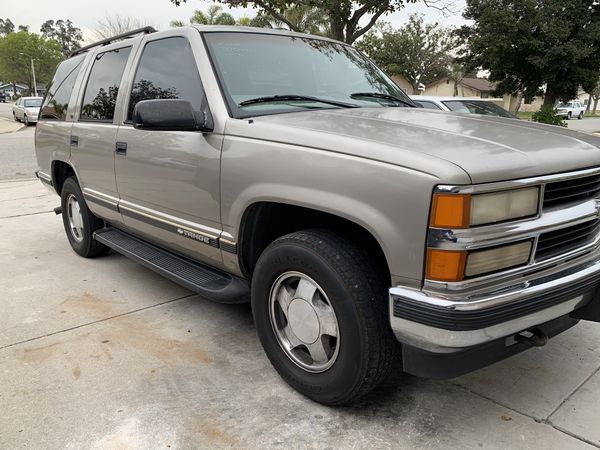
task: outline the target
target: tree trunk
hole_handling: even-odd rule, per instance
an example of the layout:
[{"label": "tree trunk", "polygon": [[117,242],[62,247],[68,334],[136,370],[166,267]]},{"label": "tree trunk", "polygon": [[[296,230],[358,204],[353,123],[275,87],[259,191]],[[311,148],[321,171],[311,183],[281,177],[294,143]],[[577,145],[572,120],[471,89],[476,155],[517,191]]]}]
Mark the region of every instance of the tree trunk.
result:
[{"label": "tree trunk", "polygon": [[543,106],[549,106],[547,105],[553,106],[555,105],[557,98],[554,88],[550,85],[548,85],[546,89]]},{"label": "tree trunk", "polygon": [[17,93],[16,82],[13,82],[13,99],[15,99],[17,95]]},{"label": "tree trunk", "polygon": [[419,87],[420,83],[418,81],[416,84],[412,84],[413,94],[414,95],[420,95]]},{"label": "tree trunk", "polygon": [[595,98],[594,103],[594,114],[596,114],[597,109],[599,101],[600,101],[600,96],[599,96]]},{"label": "tree trunk", "polygon": [[454,80],[454,97],[458,97],[458,80]]},{"label": "tree trunk", "polygon": [[589,96],[588,104],[586,110],[586,112],[589,112],[592,104],[593,99],[593,95],[591,93]]},{"label": "tree trunk", "polygon": [[516,97],[516,100],[512,106],[511,111],[513,114],[517,114],[519,111],[523,101],[523,96],[522,94],[518,94]]}]

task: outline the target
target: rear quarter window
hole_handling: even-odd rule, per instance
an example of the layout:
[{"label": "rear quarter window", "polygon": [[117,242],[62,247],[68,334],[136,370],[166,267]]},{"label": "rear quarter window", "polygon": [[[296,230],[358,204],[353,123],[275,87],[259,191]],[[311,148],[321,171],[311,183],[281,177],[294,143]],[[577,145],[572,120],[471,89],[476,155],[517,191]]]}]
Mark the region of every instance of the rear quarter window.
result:
[{"label": "rear quarter window", "polygon": [[61,63],[58,67],[42,104],[39,117],[40,119],[64,121],[66,117],[66,112],[73,89],[85,55],[82,54],[69,59]]}]

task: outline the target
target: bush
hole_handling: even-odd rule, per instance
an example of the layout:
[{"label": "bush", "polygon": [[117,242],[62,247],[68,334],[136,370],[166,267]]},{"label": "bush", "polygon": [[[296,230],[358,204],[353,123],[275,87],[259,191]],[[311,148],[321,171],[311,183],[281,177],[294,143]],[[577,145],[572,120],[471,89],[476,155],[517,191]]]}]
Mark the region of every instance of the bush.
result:
[{"label": "bush", "polygon": [[532,115],[532,121],[546,124],[555,125],[563,127],[567,127],[567,124],[562,117],[558,116],[553,106],[549,105],[541,106],[541,109]]}]

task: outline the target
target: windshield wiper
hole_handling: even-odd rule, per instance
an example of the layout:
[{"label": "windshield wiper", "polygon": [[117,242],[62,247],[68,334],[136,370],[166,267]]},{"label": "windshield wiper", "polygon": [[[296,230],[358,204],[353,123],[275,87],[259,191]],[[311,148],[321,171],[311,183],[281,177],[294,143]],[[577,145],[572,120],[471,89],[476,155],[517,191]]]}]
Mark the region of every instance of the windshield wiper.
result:
[{"label": "windshield wiper", "polygon": [[409,107],[417,107],[416,105],[399,97],[389,94],[374,92],[361,92],[357,93],[354,93],[350,95],[351,98],[356,99],[363,97],[388,100],[401,103]]},{"label": "windshield wiper", "polygon": [[290,94],[288,95],[279,95],[267,96],[246,100],[238,104],[238,106],[246,106],[263,103],[294,101],[311,101],[346,108],[355,108],[359,107],[358,105],[314,97],[301,95]]}]

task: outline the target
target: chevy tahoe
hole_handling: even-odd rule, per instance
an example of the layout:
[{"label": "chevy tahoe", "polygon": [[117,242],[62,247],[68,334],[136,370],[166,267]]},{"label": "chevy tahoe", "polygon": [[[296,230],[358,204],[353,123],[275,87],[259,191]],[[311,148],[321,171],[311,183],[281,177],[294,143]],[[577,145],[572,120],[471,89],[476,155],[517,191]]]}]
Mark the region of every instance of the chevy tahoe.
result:
[{"label": "chevy tahoe", "polygon": [[600,321],[600,215],[600,137],[518,120],[421,109],[374,64],[351,46],[325,38],[283,31],[240,27],[200,26],[157,32],[148,27],[84,47],[60,64],[43,102],[36,131],[37,177],[58,194],[66,236],[75,253],[90,259],[113,249],[213,301],[233,303],[250,301],[259,338],[271,363],[285,381],[312,400],[331,405],[350,402],[374,389],[392,369],[438,379],[458,376],[544,343],[583,320]]}]

